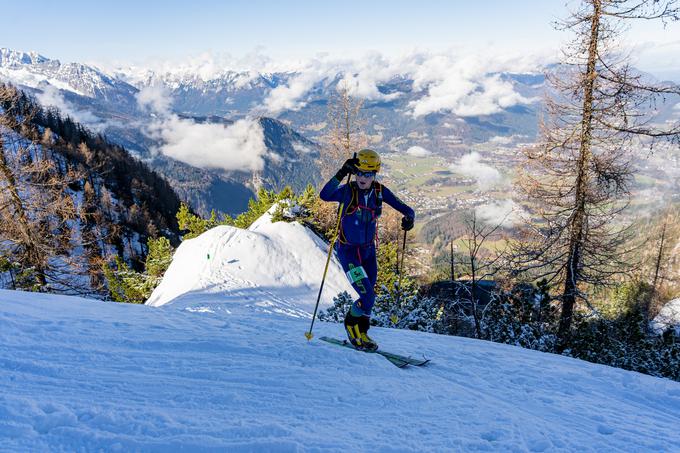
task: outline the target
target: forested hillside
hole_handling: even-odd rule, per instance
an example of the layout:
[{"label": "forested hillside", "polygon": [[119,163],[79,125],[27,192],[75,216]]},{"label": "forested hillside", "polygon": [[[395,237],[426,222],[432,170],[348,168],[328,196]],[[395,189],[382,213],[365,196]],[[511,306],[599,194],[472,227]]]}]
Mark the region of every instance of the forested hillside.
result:
[{"label": "forested hillside", "polygon": [[111,143],[104,136],[94,133],[53,108],[43,109],[35,100],[13,86],[1,84],[0,93],[0,287],[106,296],[102,265],[118,256],[135,269],[139,267],[147,252],[147,239],[162,235],[178,243],[178,228],[175,216],[180,204],[179,198],[166,181],[138,160],[131,157],[123,147]]}]

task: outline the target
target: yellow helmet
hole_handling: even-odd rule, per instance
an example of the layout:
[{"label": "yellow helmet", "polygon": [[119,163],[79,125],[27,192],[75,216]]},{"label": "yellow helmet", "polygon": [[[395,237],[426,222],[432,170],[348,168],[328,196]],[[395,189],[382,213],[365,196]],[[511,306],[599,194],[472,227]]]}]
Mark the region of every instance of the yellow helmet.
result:
[{"label": "yellow helmet", "polygon": [[369,149],[363,149],[358,152],[357,157],[359,162],[356,168],[360,171],[368,172],[372,171],[379,172],[381,165],[381,161],[380,157],[376,151]]}]

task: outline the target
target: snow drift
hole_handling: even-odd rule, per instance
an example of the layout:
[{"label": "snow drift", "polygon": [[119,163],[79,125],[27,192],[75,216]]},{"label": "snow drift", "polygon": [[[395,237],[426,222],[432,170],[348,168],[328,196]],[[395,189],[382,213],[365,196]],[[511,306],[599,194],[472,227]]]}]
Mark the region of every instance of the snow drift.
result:
[{"label": "snow drift", "polygon": [[[309,317],[313,310],[327,257],[328,246],[309,229],[296,222],[272,222],[271,213],[266,213],[246,230],[228,226],[216,227],[191,240],[184,241],[176,251],[171,265],[159,285],[147,301],[147,305],[157,306],[210,294],[213,300],[231,300],[238,303],[252,304],[261,309],[284,312],[291,315]],[[356,296],[338,261],[334,257],[330,264],[322,296],[322,307],[329,305],[335,295],[345,290]]]}]

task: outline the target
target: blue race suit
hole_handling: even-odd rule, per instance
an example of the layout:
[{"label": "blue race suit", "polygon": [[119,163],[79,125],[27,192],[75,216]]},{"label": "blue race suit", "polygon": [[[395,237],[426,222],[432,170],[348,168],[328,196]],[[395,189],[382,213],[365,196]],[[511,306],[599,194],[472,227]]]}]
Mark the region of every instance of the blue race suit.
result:
[{"label": "blue race suit", "polygon": [[415,212],[388,189],[376,182],[372,183],[371,187],[365,190],[360,189],[355,182],[341,185],[339,180],[334,177],[321,189],[320,198],[325,201],[334,201],[343,203],[338,241],[336,245],[337,256],[353,287],[361,297],[352,304],[352,314],[356,316],[370,316],[375,300],[375,293],[374,288],[377,278],[376,243],[376,222],[381,213],[381,207],[380,198],[405,216],[415,218]]}]

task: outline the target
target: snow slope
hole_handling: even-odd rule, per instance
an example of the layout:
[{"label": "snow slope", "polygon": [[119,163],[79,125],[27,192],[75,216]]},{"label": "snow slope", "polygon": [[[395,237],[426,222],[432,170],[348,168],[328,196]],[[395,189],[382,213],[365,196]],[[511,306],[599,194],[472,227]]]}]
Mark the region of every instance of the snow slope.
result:
[{"label": "snow slope", "polygon": [[[680,383],[543,353],[469,339],[374,328],[383,349],[404,352],[420,350],[434,361],[426,368],[398,369],[380,356],[352,351],[303,337],[309,321],[277,313],[257,311],[208,293],[190,304],[174,303],[158,308],[102,302],[71,297],[0,291],[0,452],[65,451],[135,451],[326,452],[368,451],[387,452],[453,451],[641,451],[668,452],[680,450]],[[341,335],[340,325],[318,322],[315,335]]]},{"label": "snow slope", "polygon": [[[554,355],[470,339],[379,328],[371,330],[385,351],[426,355],[433,360],[427,367],[398,369],[382,357],[341,348],[318,340],[321,335],[342,336],[342,325],[316,322],[312,342],[304,338],[311,319],[301,316],[317,293],[309,282],[310,295],[304,295],[308,277],[321,272],[315,251],[299,247],[291,252],[300,256],[300,271],[292,273],[293,259],[276,251],[281,239],[302,231],[293,224],[272,224],[263,219],[247,233],[220,227],[182,245],[154,300],[161,306],[119,304],[53,295],[0,291],[0,452],[144,451],[313,452],[369,451],[374,452],[577,451],[680,452],[680,383]],[[273,262],[252,263],[267,246]],[[204,258],[192,266],[185,257]],[[288,287],[285,278],[298,278]]]}]

